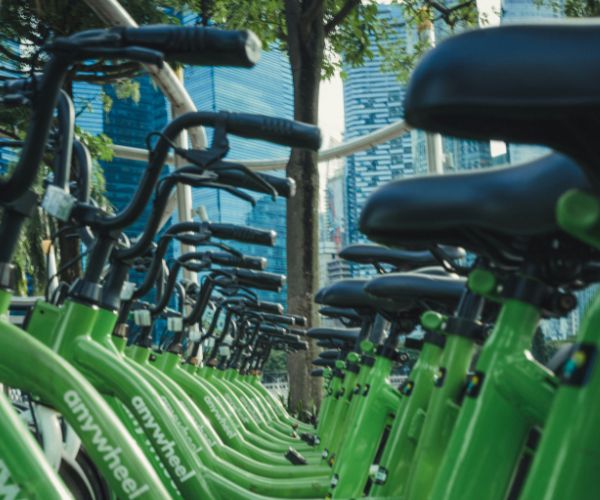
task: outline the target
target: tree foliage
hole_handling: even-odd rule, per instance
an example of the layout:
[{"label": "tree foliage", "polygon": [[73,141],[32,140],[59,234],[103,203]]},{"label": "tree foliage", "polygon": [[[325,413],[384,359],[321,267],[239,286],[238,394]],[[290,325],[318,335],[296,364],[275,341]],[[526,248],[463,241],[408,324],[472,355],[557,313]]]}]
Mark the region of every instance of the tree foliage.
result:
[{"label": "tree foliage", "polygon": [[[378,15],[378,9],[381,4],[375,0],[318,0],[311,2],[276,0],[245,1],[242,6],[237,2],[213,0],[196,2],[200,23],[212,22],[235,29],[251,29],[257,33],[267,48],[275,47],[288,52],[289,35],[286,20],[286,4],[295,3],[309,4],[313,7],[305,9],[304,14],[308,16],[322,8],[322,21],[326,40],[322,63],[322,77],[328,79],[341,70],[343,65],[356,67],[375,57],[374,47],[384,59],[384,69],[397,72],[400,77],[407,77],[408,71],[429,46],[428,42],[416,40],[408,46],[403,40],[392,42],[393,34],[399,25]],[[454,3],[429,0],[392,0],[391,4],[400,6],[404,17],[403,27],[414,33],[431,27],[432,23],[441,22],[451,31],[477,25],[479,18],[476,2],[472,0]]]},{"label": "tree foliage", "polygon": [[[86,3],[69,0],[13,0],[9,2],[0,2],[0,50],[1,78],[18,78],[41,70],[45,57],[42,46],[54,37],[67,35],[87,29],[105,27],[105,23],[99,19]],[[38,294],[43,289],[46,278],[46,258],[42,247],[58,229],[57,225],[38,210],[26,224],[15,256],[15,261],[19,274],[19,292],[25,293],[28,287]],[[129,98],[137,102],[139,98],[139,85],[131,78],[140,72],[139,64],[130,62],[98,60],[77,64],[72,68],[66,78],[64,89],[69,95],[73,95],[73,81],[84,81],[101,85],[114,84],[117,99]],[[185,7],[185,2],[178,0],[164,0],[159,3],[149,0],[124,0],[120,2],[140,24],[159,23],[178,23],[179,19],[174,13]],[[112,157],[111,140],[105,134],[93,135],[78,128],[77,135],[90,150],[94,163],[92,183],[92,196],[102,207],[109,208],[107,200],[104,195],[105,183],[103,172],[98,160],[110,161]],[[0,108],[0,134],[15,139],[22,138],[29,118],[29,110],[25,108]],[[69,238],[68,231],[61,235],[60,244],[55,246],[62,261],[70,261],[79,254],[78,241]],[[41,193],[43,180],[49,174],[50,156],[46,155],[35,189]],[[101,97],[104,112],[108,112],[113,101],[104,93]],[[78,276],[79,270],[77,265],[66,278]]]}]

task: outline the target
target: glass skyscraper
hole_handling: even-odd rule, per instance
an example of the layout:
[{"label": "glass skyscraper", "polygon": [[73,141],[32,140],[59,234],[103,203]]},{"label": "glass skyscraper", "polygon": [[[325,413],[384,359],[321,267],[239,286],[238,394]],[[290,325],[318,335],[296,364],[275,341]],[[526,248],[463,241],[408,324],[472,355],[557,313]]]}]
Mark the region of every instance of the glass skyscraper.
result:
[{"label": "glass skyscraper", "polygon": [[[346,214],[348,243],[364,240],[357,227],[361,209],[369,195],[381,185],[395,178],[428,173],[424,132],[412,131],[388,142],[349,156],[346,160]],[[406,85],[398,80],[397,74],[382,71],[382,57],[373,42],[372,50],[375,56],[359,68],[344,67],[347,76],[344,82],[345,140],[365,135],[403,118],[403,103]],[[491,165],[490,146],[488,142],[469,141],[443,138],[444,170],[451,171],[485,167]],[[417,34],[405,28],[401,5],[380,5],[378,15],[386,20],[394,31],[390,35],[390,43],[405,44],[409,49]]]},{"label": "glass skyscraper", "polygon": [[[153,84],[147,75],[136,79],[140,87],[140,98],[138,103],[128,99],[118,99],[112,85],[99,86],[81,82],[74,83],[74,105],[76,113],[76,123],[82,130],[95,135],[104,133],[116,144],[146,149],[145,141],[147,134],[155,130],[161,130],[167,122],[168,118],[167,102],[161,92]],[[147,162],[126,160],[114,157],[111,161],[101,161],[106,183],[106,195],[116,212],[121,211],[129,202],[138,188],[143,174],[147,167]],[[149,202],[142,216],[133,224],[126,229],[125,233],[131,238],[135,238],[142,232],[151,209]],[[110,110],[106,112],[103,108],[103,92],[113,100]],[[129,279],[138,282],[144,277],[132,271]]]},{"label": "glass skyscraper", "polygon": [[[368,134],[403,118],[402,104],[406,87],[399,82],[396,74],[380,70],[383,60],[377,49],[373,47],[374,58],[359,67],[344,67],[347,76],[344,81],[345,141]],[[364,239],[358,230],[358,220],[361,209],[369,195],[379,186],[395,178],[416,174],[411,134],[405,134],[388,142],[351,155],[346,158],[345,180],[346,184],[346,211],[347,233],[349,242],[355,242]],[[379,9],[379,16],[383,17],[395,28],[390,37],[390,43],[407,43],[408,39],[406,31],[403,25],[400,6],[382,5]]]}]

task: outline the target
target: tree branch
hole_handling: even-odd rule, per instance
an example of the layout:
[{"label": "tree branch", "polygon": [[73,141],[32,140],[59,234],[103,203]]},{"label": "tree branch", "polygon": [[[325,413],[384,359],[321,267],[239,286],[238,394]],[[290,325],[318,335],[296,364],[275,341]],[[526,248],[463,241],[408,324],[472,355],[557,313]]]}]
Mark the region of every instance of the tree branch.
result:
[{"label": "tree branch", "polygon": [[361,3],[361,0],[347,0],[344,4],[336,14],[326,23],[324,28],[325,36],[329,36],[334,29],[341,24],[346,17]]},{"label": "tree branch", "polygon": [[450,25],[454,25],[456,23],[449,16],[454,12],[470,6],[474,4],[476,0],[468,0],[464,2],[451,7],[447,7],[442,5],[434,0],[426,0],[426,4],[436,10],[440,13],[442,18],[446,23]]}]

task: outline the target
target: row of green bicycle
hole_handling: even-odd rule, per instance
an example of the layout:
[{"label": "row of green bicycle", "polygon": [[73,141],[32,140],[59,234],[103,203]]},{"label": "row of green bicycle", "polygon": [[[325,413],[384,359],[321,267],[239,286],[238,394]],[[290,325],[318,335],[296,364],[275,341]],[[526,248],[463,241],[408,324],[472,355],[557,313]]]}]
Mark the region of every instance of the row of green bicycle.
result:
[{"label": "row of green bicycle", "polygon": [[[401,498],[414,499],[593,498],[599,448],[596,357],[598,301],[590,307],[575,343],[562,349],[544,367],[529,352],[541,318],[566,316],[578,305],[574,292],[598,281],[600,204],[595,194],[593,111],[600,94],[593,86],[593,62],[580,45],[594,42],[598,28],[591,22],[486,29],[453,37],[430,52],[415,70],[405,99],[406,120],[414,127],[464,138],[541,144],[561,151],[521,166],[454,175],[409,178],[386,185],[369,198],[361,214],[361,232],[379,245],[353,245],[340,252],[343,259],[374,266],[379,274],[371,279],[342,280],[320,290],[316,297],[322,313],[345,327],[305,329],[308,321],[256,296],[258,290],[279,291],[286,278],[266,271],[266,259],[242,254],[224,240],[272,246],[275,232],[205,221],[177,223],[157,235],[168,200],[178,182],[199,189],[221,189],[252,203],[251,191],[285,197],[294,196],[294,180],[252,172],[242,165],[226,160],[229,134],[315,150],[321,145],[319,129],[302,123],[256,115],[204,112],[188,113],[173,120],[161,132],[149,131],[149,162],[133,199],[116,214],[106,213],[90,199],[91,158],[73,132],[73,104],[60,89],[66,73],[77,62],[101,58],[124,59],[159,65],[165,59],[200,65],[253,66],[261,47],[253,34],[194,27],[155,26],[88,31],[53,40],[45,47],[46,65],[42,75],[2,83],[0,104],[31,107],[31,121],[25,142],[3,143],[21,150],[13,172],[1,181],[0,305],[6,318],[15,286],[13,256],[23,224],[38,206],[77,232],[88,251],[83,276],[73,284],[58,287],[33,306],[21,329],[4,319],[0,323],[0,384],[23,391],[29,405],[19,416],[7,398],[0,398],[0,496],[8,498]],[[307,350],[309,339],[322,347],[313,375],[324,377],[324,397],[318,415],[311,424],[296,420],[260,382],[261,371],[273,350]],[[203,151],[174,146],[179,133],[196,125],[213,128],[212,145]],[[33,190],[45,152],[53,159],[43,196]],[[143,232],[130,240],[123,231],[139,218],[151,198],[151,210]],[[160,177],[170,149],[190,164]],[[399,388],[388,381],[395,368],[409,366],[417,359]],[[165,263],[170,243],[196,248]],[[180,278],[183,270],[202,275],[201,284]],[[167,332],[158,342],[151,333],[163,321]],[[128,281],[132,269],[145,273],[137,284]],[[77,166],[77,183],[69,183],[72,164]]]}]

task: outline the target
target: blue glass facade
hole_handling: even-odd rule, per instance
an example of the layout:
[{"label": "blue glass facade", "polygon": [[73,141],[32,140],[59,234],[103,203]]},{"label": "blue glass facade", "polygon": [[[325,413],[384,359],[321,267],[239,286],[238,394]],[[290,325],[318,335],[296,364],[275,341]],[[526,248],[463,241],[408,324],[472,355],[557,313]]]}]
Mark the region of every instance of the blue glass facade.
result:
[{"label": "blue glass facade", "polygon": [[[414,131],[350,156],[346,160],[346,212],[348,243],[364,240],[357,227],[361,209],[369,195],[379,186],[395,178],[428,173],[424,133]],[[381,71],[382,59],[375,45],[372,47],[374,57],[359,68],[343,68],[348,75],[344,81],[345,140],[365,135],[403,118],[403,103],[406,86],[399,81],[395,73]],[[491,159],[489,143],[443,138],[445,171],[485,167],[491,164]],[[379,16],[386,19],[395,30],[389,43],[406,44],[409,48],[414,42],[415,34],[405,29],[400,5],[380,5]]]},{"label": "blue glass facade", "polygon": [[[399,82],[395,73],[381,71],[382,59],[375,46],[373,48],[374,57],[362,66],[343,68],[347,75],[344,81],[345,141],[365,135],[403,118],[402,104],[405,92],[405,86]],[[354,154],[347,157],[345,170],[346,190],[346,210],[347,234],[349,242],[361,241],[363,237],[358,230],[358,220],[362,206],[368,197],[378,186],[396,178],[416,173],[411,135],[405,134],[388,142]],[[408,43],[408,36],[403,26],[400,6],[385,5],[379,7],[379,15],[396,27],[391,39],[391,43]]]},{"label": "blue glass facade", "polygon": [[[277,50],[264,51],[258,64],[252,69],[188,67],[185,71],[185,86],[199,110],[217,111],[221,110],[256,113],[287,118],[293,118],[293,89],[290,69],[287,55]],[[236,248],[249,254],[263,256],[268,259],[268,271],[286,274],[286,214],[286,203],[283,198],[273,202],[269,196],[252,194],[258,200],[255,207],[223,191],[203,189],[193,191],[193,207],[201,205],[205,207],[211,221],[233,223],[275,230],[278,236],[275,247],[271,248],[235,244]],[[289,156],[289,148],[258,141],[253,141],[230,136],[230,152],[227,159],[236,160],[279,158]],[[286,302],[286,290],[279,294],[260,292],[262,299]],[[269,173],[284,175],[283,171]],[[209,130],[208,137],[210,142],[211,135]]]},{"label": "blue glass facade", "polygon": [[[114,143],[140,148],[146,148],[146,136],[151,132],[156,130],[160,131],[166,124],[168,120],[167,103],[162,93],[152,83],[149,77],[142,77],[138,79],[140,87],[140,100],[136,103],[128,99],[117,99],[114,88],[110,85],[105,88],[107,95],[112,98],[113,103],[109,112],[103,114],[103,129],[105,134],[112,138]],[[141,178],[147,166],[146,162],[140,162],[113,158],[112,162],[107,162],[103,164],[109,198],[117,211],[121,210],[128,204],[138,187]],[[142,217],[126,230],[128,236],[135,237],[142,231],[150,211],[150,204],[148,204]]]},{"label": "blue glass facade", "polygon": [[[162,94],[152,83],[148,76],[137,78],[140,86],[140,99],[137,103],[129,99],[118,99],[112,86],[101,87],[83,82],[75,82],[74,87],[74,104],[77,116],[76,123],[82,129],[92,134],[104,133],[117,144],[141,148],[145,148],[145,138],[150,131],[162,129],[168,120],[168,112],[166,100]],[[115,211],[120,211],[127,205],[138,188],[143,173],[147,166],[146,162],[140,162],[113,158],[113,161],[101,162],[106,182],[106,195]],[[150,203],[140,218],[132,225],[126,229],[126,234],[132,238],[138,236],[143,229],[151,208]],[[114,101],[109,112],[103,110],[102,96],[104,92]],[[142,278],[133,272],[130,279],[137,282]]]},{"label": "blue glass facade", "polygon": [[[16,63],[5,55],[0,53],[0,76],[6,78],[17,78],[21,76],[19,72]],[[18,150],[13,148],[4,148],[0,147],[0,171],[4,171],[10,164],[16,162],[18,158]],[[13,41],[3,40],[2,42],[4,49],[12,52],[17,55],[20,51],[19,44]]]}]

